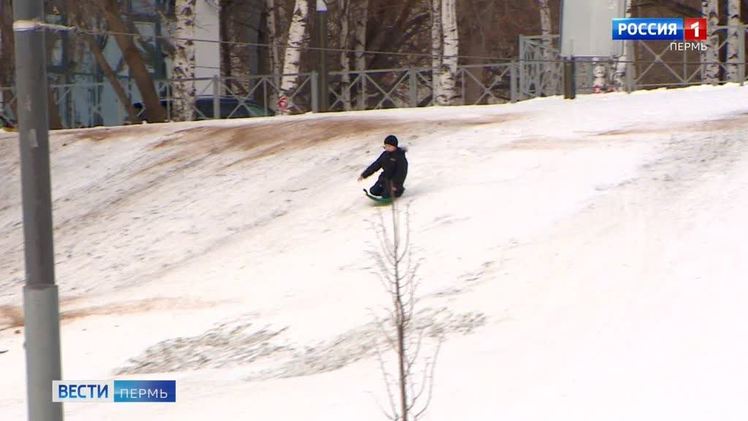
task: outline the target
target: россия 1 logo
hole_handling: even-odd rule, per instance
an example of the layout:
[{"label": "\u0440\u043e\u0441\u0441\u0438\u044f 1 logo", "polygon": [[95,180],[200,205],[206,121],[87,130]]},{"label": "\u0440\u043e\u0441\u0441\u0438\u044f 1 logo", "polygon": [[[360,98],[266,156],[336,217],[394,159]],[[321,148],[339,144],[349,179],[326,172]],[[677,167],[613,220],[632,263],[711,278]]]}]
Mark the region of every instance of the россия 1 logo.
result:
[{"label": "\u0440\u043e\u0441\u0441\u0438\u044f 1 logo", "polygon": [[703,41],[707,39],[707,18],[616,18],[612,20],[612,40],[658,40],[681,41]]}]

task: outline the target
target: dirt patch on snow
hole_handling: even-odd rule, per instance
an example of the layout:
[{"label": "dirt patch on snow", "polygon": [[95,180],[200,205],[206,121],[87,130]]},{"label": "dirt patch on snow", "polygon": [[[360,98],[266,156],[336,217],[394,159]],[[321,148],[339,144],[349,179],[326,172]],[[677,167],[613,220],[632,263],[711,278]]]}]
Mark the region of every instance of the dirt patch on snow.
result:
[{"label": "dirt patch on snow", "polygon": [[645,127],[640,126],[606,131],[594,134],[597,136],[616,136],[635,135],[664,134],[671,133],[675,129],[680,132],[687,133],[705,133],[714,131],[737,130],[744,130],[748,129],[748,113],[742,113],[733,116],[707,121],[684,123],[686,124],[676,126],[670,125],[652,125]]},{"label": "dirt patch on snow", "polygon": [[0,305],[0,330],[8,329],[23,326],[24,317],[23,316],[23,309],[19,306],[4,305]]},{"label": "dirt patch on snow", "polygon": [[[66,302],[61,303],[62,310],[60,314],[60,319],[62,323],[79,319],[96,316],[124,315],[167,310],[199,310],[213,307],[217,303],[192,300],[186,300],[182,298],[154,298],[149,299],[91,306],[84,306],[65,310]],[[0,305],[0,330],[24,327],[24,319],[22,306]],[[66,300],[72,303],[79,300]]]},{"label": "dirt patch on snow", "polygon": [[431,121],[425,120],[416,123],[397,119],[368,119],[344,117],[335,117],[315,119],[307,119],[265,120],[259,123],[230,127],[197,127],[180,130],[163,137],[162,140],[152,146],[153,150],[171,149],[176,153],[142,170],[147,171],[160,166],[169,165],[202,156],[220,154],[226,152],[240,152],[244,155],[225,166],[230,167],[246,161],[274,155],[285,151],[306,149],[353,135],[363,138],[378,136],[384,138],[387,134],[395,133],[404,138],[422,132],[424,128],[435,126],[458,129],[475,125],[500,124],[517,117],[502,115],[493,117],[479,116],[448,120]]}]

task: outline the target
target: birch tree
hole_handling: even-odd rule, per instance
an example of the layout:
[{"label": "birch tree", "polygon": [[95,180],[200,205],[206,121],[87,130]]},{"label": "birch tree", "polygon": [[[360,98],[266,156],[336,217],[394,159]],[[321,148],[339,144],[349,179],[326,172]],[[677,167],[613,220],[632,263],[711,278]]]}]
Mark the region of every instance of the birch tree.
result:
[{"label": "birch tree", "polygon": [[459,38],[457,20],[456,0],[441,0],[441,14],[443,37],[443,55],[442,68],[440,74],[439,87],[441,92],[438,96],[437,101],[439,105],[453,105],[458,96],[457,89],[457,70],[459,54]]},{"label": "birch tree", "polygon": [[549,0],[537,0],[538,10],[539,8],[543,54],[541,92],[539,93],[555,93],[555,79],[551,70],[554,64],[553,59],[552,42],[551,37],[552,31],[551,10]]},{"label": "birch tree", "polygon": [[442,69],[443,61],[443,42],[442,11],[442,0],[431,0],[431,43],[432,65],[432,93],[433,103],[436,104],[438,100],[437,98],[441,97],[442,93],[439,75]]},{"label": "birch tree", "polygon": [[195,34],[196,0],[176,0],[175,7],[176,20],[173,33],[175,37],[174,44],[175,48],[172,71],[173,118],[179,121],[190,121],[194,119],[194,111],[193,107],[196,93],[195,80],[195,46],[193,41]]},{"label": "birch tree", "polygon": [[709,32],[706,51],[701,52],[702,68],[702,81],[705,83],[714,84],[719,82],[719,37],[716,28],[719,23],[718,8],[718,0],[702,0],[702,14],[704,18],[708,19],[708,28]]},{"label": "birch tree", "polygon": [[339,35],[340,55],[340,64],[342,73],[341,80],[341,89],[343,106],[346,111],[351,110],[351,85],[350,72],[351,68],[348,49],[349,45],[350,37],[349,21],[351,0],[338,0],[338,19],[340,23]]},{"label": "birch tree", "polygon": [[362,73],[367,69],[365,52],[367,43],[366,35],[367,31],[368,15],[369,0],[355,0],[354,12],[355,16],[354,45],[354,56],[355,60],[354,65],[355,72],[359,75],[360,81],[358,88],[358,92],[356,104],[356,108],[360,110],[366,109],[368,96],[366,87],[367,85],[365,75]]},{"label": "birch tree", "polygon": [[[301,51],[307,39],[307,32],[309,9],[308,0],[296,0],[294,10],[289,29],[283,64],[283,72],[280,89],[283,95],[287,98],[291,98],[297,87],[301,61]],[[283,113],[289,113],[290,108]]]},{"label": "birch tree", "polygon": [[728,27],[727,34],[726,79],[732,82],[740,82],[738,67],[740,63],[739,58],[739,37],[745,37],[744,33],[741,27],[740,14],[740,0],[727,0]]}]

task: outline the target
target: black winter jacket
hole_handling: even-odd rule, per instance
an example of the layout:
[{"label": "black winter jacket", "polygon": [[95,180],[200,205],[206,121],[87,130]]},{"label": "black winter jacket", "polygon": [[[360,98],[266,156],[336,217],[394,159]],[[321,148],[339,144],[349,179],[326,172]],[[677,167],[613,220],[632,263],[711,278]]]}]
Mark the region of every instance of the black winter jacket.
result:
[{"label": "black winter jacket", "polygon": [[393,152],[384,152],[360,175],[365,178],[370,176],[380,169],[383,169],[380,179],[392,180],[394,187],[401,188],[407,176],[408,168],[408,162],[403,148],[399,148]]}]

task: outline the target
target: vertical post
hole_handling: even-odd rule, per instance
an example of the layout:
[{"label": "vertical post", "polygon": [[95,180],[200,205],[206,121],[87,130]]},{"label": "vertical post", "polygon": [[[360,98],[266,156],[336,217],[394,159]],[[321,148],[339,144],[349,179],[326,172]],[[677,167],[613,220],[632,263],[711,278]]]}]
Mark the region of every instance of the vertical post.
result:
[{"label": "vertical post", "polygon": [[312,107],[312,112],[316,113],[320,111],[319,90],[319,75],[316,71],[312,71],[311,76],[311,85]]},{"label": "vertical post", "polygon": [[564,61],[564,99],[574,99],[576,94],[576,72],[575,59],[573,56],[568,58]]},{"label": "vertical post", "polygon": [[213,118],[217,119],[221,118],[220,95],[220,78],[218,75],[214,75],[212,79],[213,95]]},{"label": "vertical post", "polygon": [[418,75],[417,70],[413,68],[409,68],[409,80],[410,102],[410,107],[418,107],[418,83],[417,79]]},{"label": "vertical post", "polygon": [[526,39],[524,35],[519,35],[519,45],[518,78],[518,99],[525,99],[525,92],[527,92],[526,73],[526,68],[524,60],[525,59]]},{"label": "vertical post", "polygon": [[512,62],[510,65],[510,101],[513,103],[518,101],[518,72],[519,62]]},{"label": "vertical post", "polygon": [[681,78],[683,82],[683,87],[687,87],[689,86],[688,63],[689,62],[688,57],[688,52],[684,50],[682,57],[683,58],[682,63],[682,74]]},{"label": "vertical post", "polygon": [[633,64],[635,56],[634,55],[634,50],[635,46],[633,41],[623,41],[627,43],[626,48],[627,53],[625,56],[626,61],[625,66],[625,88],[627,93],[630,93],[635,90],[634,83],[634,70],[635,68]]},{"label": "vertical post", "polygon": [[327,44],[327,7],[324,0],[317,0],[316,5],[317,27],[319,55],[319,96],[318,100],[319,112],[328,112],[328,102],[329,94],[326,56]]},{"label": "vertical post", "polygon": [[746,64],[746,42],[745,44],[746,31],[748,28],[746,25],[742,25],[739,27],[738,46],[738,75],[740,86],[743,86],[745,82],[746,76],[745,68]]},{"label": "vertical post", "polygon": [[52,380],[61,380],[61,371],[58,290],[55,284],[48,126],[48,89],[43,28],[34,22],[44,22],[44,7],[43,0],[14,1],[14,16],[15,50],[24,53],[16,55],[16,72],[23,208],[25,264],[26,282],[23,290],[26,361],[28,421],[61,421],[63,417],[62,404],[51,402]]}]

